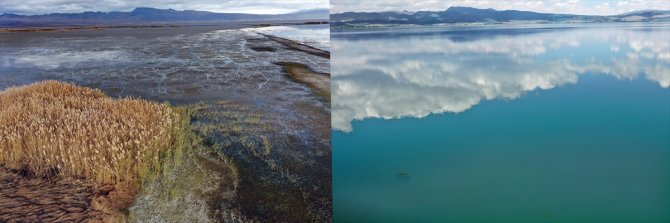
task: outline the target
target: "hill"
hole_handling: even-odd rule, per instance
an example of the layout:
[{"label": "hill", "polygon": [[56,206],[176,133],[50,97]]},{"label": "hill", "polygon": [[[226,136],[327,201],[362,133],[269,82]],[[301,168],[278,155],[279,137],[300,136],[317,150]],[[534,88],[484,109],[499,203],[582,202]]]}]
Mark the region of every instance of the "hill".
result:
[{"label": "hill", "polygon": [[528,11],[508,10],[501,11],[492,9],[482,9],[467,7],[451,7],[444,11],[392,12],[348,12],[333,14],[331,16],[331,23],[336,26],[341,25],[388,24],[408,24],[425,25],[447,23],[549,23],[572,22],[629,22],[670,21],[670,11],[650,10],[632,12],[618,15],[606,16],[542,13]]},{"label": "hill", "polygon": [[318,9],[304,10],[283,14],[256,14],[234,13],[219,13],[204,11],[186,10],[180,11],[172,9],[161,9],[140,7],[128,12],[94,12],[72,13],[56,13],[41,15],[31,15],[5,14],[0,14],[0,27],[23,27],[46,26],[83,25],[118,24],[135,24],[158,23],[207,22],[232,22],[247,21],[312,20],[328,20],[330,12],[326,9]]}]

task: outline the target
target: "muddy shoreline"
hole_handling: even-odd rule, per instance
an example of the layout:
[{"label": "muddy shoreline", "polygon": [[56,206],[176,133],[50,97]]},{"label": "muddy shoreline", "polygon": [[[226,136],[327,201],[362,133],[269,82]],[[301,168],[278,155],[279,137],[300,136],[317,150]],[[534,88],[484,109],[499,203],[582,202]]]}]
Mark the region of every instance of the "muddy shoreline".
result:
[{"label": "muddy shoreline", "polygon": [[330,93],[330,74],[326,73],[320,73],[313,70],[304,64],[293,62],[279,62],[275,64],[283,66],[285,71],[290,79],[299,83],[304,84],[310,88],[318,95],[322,97],[327,101],[330,101],[331,98]]},{"label": "muddy shoreline", "polygon": [[[327,101],[330,101],[330,74],[315,71],[305,64],[297,62],[285,62],[275,62],[276,65],[282,66],[288,77],[295,82],[303,84],[307,86],[318,95]],[[323,50],[292,40],[271,35],[263,34],[262,35],[271,40],[277,42],[294,50],[326,58],[330,58],[330,52]],[[251,48],[257,51],[266,51],[275,52],[274,48],[261,46],[259,47]]]},{"label": "muddy shoreline", "polygon": [[35,176],[27,172],[12,170],[0,167],[0,222],[24,221],[29,222],[77,222],[100,221],[113,219],[120,220],[124,219],[122,213],[115,210],[104,209],[99,202],[110,197],[111,187],[96,188],[95,184],[83,179],[54,177],[48,178]]},{"label": "muddy shoreline", "polygon": [[260,34],[262,35],[269,39],[282,44],[292,49],[310,54],[321,57],[330,59],[330,52],[328,51],[323,50],[304,44],[291,40],[284,38],[279,37],[265,34]]}]

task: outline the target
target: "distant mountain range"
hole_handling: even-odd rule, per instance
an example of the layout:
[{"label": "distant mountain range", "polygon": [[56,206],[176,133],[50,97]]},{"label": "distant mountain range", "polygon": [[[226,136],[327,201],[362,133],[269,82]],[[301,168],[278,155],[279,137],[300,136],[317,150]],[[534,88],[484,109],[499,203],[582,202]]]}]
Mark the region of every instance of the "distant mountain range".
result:
[{"label": "distant mountain range", "polygon": [[638,22],[661,21],[670,21],[670,11],[650,10],[632,12],[618,15],[604,16],[596,16],[563,14],[541,13],[528,11],[508,10],[500,11],[492,9],[482,9],[467,7],[451,7],[444,11],[392,12],[348,12],[331,14],[331,24],[335,26],[352,25],[381,24],[410,24],[425,25],[447,23],[544,23],[571,22]]},{"label": "distant mountain range", "polygon": [[212,22],[249,21],[266,21],[289,20],[329,20],[329,9],[318,9],[302,10],[291,13],[283,14],[256,14],[234,13],[217,13],[205,11],[199,11],[189,10],[179,11],[171,9],[143,8],[137,8],[130,12],[94,12],[72,13],[57,13],[31,16],[5,13],[0,15],[0,27],[20,27],[43,26],[83,25],[114,24],[136,24],[151,23]]}]

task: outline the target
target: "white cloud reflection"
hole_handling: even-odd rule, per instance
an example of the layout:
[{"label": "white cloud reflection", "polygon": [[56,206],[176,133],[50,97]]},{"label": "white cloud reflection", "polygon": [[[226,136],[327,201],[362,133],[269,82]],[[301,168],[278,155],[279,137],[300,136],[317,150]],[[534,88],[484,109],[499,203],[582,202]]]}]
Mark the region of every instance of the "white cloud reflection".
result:
[{"label": "white cloud reflection", "polygon": [[368,37],[361,35],[334,36],[332,40],[333,57],[332,62],[332,124],[334,129],[347,132],[352,130],[351,121],[369,118],[422,117],[436,113],[465,111],[483,100],[518,98],[528,91],[550,89],[566,84],[576,83],[580,75],[589,74],[611,75],[619,79],[632,79],[642,76],[666,88],[670,87],[670,64],[667,60],[670,44],[666,37],[670,35],[670,28],[657,28],[650,30],[617,27],[611,28],[565,29],[517,35],[523,30],[479,33],[475,31],[446,33],[442,35],[422,34]]},{"label": "white cloud reflection", "polygon": [[0,62],[3,67],[33,68],[48,69],[55,69],[63,67],[69,67],[89,63],[107,61],[114,61],[127,60],[124,55],[123,51],[117,50],[89,51],[64,52],[55,50],[35,49],[29,48],[15,55],[0,55]]}]

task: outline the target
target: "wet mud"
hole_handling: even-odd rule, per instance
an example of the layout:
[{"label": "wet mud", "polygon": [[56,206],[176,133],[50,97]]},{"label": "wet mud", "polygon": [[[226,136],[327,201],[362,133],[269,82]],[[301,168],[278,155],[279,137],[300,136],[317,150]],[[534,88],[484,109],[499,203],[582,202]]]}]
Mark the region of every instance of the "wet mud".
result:
[{"label": "wet mud", "polygon": [[0,167],[0,222],[110,222],[121,221],[125,219],[124,214],[114,207],[132,202],[132,198],[115,190],[113,186],[108,185],[101,187],[92,182],[82,179],[58,177],[39,177],[27,172],[12,170]]}]

